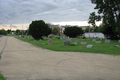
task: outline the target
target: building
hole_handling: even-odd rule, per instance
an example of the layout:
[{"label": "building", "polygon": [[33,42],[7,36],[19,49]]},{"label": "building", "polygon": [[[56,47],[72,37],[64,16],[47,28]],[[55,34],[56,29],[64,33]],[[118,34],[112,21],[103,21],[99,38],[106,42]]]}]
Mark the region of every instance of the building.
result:
[{"label": "building", "polygon": [[84,33],[85,38],[86,37],[90,37],[89,36],[92,38],[105,38],[104,34],[100,32],[90,32],[90,35],[89,32],[88,32]]},{"label": "building", "polygon": [[58,30],[60,35],[61,34],[62,36],[63,32],[63,28],[58,25],[56,25],[48,24],[48,26],[52,29],[56,27]]}]

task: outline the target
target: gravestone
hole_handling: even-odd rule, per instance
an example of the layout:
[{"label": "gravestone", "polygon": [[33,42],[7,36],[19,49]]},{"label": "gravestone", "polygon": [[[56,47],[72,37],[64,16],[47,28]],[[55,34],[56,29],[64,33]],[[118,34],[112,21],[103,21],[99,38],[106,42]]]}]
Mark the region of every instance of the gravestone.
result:
[{"label": "gravestone", "polygon": [[101,43],[101,41],[97,41],[94,43]]},{"label": "gravestone", "polygon": [[52,40],[48,40],[48,45],[51,45],[52,44]]},{"label": "gravestone", "polygon": [[80,45],[86,45],[88,43],[86,42],[81,42]]},{"label": "gravestone", "polygon": [[120,40],[117,42],[120,43]]},{"label": "gravestone", "polygon": [[105,39],[105,43],[111,43],[111,40],[107,39],[106,41]]},{"label": "gravestone", "polygon": [[39,41],[44,41],[41,39],[39,39]]},{"label": "gravestone", "polygon": [[19,37],[22,37],[20,34]]},{"label": "gravestone", "polygon": [[92,45],[87,45],[86,48],[92,48],[94,46]]},{"label": "gravestone", "polygon": [[42,43],[42,45],[45,45],[45,43]]},{"label": "gravestone", "polygon": [[71,38],[66,38],[66,41],[71,41]]},{"label": "gravestone", "polygon": [[77,46],[77,42],[73,42],[74,45]]},{"label": "gravestone", "polygon": [[97,39],[93,39],[92,42],[95,42],[96,40]]},{"label": "gravestone", "polygon": [[64,44],[64,46],[69,46],[70,45],[70,41],[65,41]]},{"label": "gravestone", "polygon": [[60,40],[63,40],[62,36],[61,38],[60,36]]}]

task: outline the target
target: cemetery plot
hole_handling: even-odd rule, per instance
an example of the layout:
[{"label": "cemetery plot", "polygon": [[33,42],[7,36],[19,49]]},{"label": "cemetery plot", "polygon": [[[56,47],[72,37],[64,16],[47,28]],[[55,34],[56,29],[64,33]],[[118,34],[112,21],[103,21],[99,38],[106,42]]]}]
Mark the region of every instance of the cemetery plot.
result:
[{"label": "cemetery plot", "polygon": [[81,42],[80,45],[87,45],[87,42]]},{"label": "cemetery plot", "polygon": [[48,40],[48,45],[51,45],[52,44],[52,40]]},{"label": "cemetery plot", "polygon": [[105,43],[111,43],[111,40],[107,39],[106,41],[105,39]]},{"label": "cemetery plot", "polygon": [[70,41],[65,41],[64,44],[64,46],[69,46],[70,45]]},{"label": "cemetery plot", "polygon": [[97,41],[94,43],[101,43],[101,41]]}]

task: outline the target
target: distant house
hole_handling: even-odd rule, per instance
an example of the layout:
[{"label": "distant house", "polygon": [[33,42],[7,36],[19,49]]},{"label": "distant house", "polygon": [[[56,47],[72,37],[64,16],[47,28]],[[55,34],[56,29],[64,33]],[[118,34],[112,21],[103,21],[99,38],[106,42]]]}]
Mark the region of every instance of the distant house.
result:
[{"label": "distant house", "polygon": [[63,32],[63,28],[58,25],[56,25],[48,24],[48,25],[52,30],[55,26],[58,30],[60,35],[61,34],[62,36]]},{"label": "distant house", "polygon": [[89,32],[87,32],[85,33],[84,34],[85,37],[89,37],[90,36],[92,38],[97,38],[95,37],[100,38],[105,38],[104,34],[100,32],[90,32],[90,35]]}]

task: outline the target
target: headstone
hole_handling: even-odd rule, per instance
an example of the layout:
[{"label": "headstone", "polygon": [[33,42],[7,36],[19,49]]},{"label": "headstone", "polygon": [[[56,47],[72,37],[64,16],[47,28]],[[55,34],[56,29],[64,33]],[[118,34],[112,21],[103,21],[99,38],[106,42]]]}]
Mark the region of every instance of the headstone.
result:
[{"label": "headstone", "polygon": [[105,39],[105,43],[111,43],[111,40],[107,39],[106,41]]},{"label": "headstone", "polygon": [[52,40],[48,40],[48,45],[52,44]]},{"label": "headstone", "polygon": [[45,43],[42,43],[42,45],[45,45]]},{"label": "headstone", "polygon": [[71,41],[71,38],[66,38],[66,41]]},{"label": "headstone", "polygon": [[64,46],[69,46],[70,45],[70,41],[65,41],[64,44]]},{"label": "headstone", "polygon": [[120,43],[120,40],[117,42]]},{"label": "headstone", "polygon": [[92,48],[94,46],[92,45],[87,45],[86,48]]},{"label": "headstone", "polygon": [[20,34],[19,37],[22,37]]},{"label": "headstone", "polygon": [[80,45],[86,45],[88,43],[86,42],[81,42]]},{"label": "headstone", "polygon": [[97,40],[95,39],[94,38],[92,42],[95,42]]},{"label": "headstone", "polygon": [[40,39],[39,39],[39,41],[44,41]]},{"label": "headstone", "polygon": [[94,43],[101,43],[101,41],[97,41]]},{"label": "headstone", "polygon": [[115,45],[115,47],[120,47],[119,45]]},{"label": "headstone", "polygon": [[74,45],[77,46],[77,42],[73,42]]},{"label": "headstone", "polygon": [[63,40],[62,36],[61,38],[60,36],[60,40]]}]

